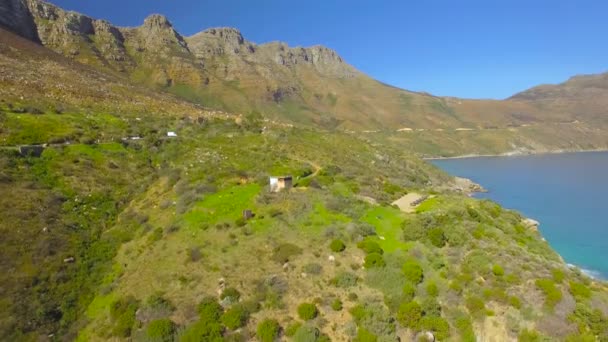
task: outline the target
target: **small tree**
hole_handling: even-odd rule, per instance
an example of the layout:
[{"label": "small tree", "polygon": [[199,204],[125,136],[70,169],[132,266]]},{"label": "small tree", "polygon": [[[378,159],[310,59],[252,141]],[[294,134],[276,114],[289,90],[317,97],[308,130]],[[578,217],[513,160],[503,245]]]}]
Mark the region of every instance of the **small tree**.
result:
[{"label": "small tree", "polygon": [[280,327],[279,323],[273,319],[266,319],[259,324],[257,328],[257,337],[259,341],[264,342],[273,342],[278,338]]},{"label": "small tree", "polygon": [[244,326],[249,318],[249,314],[242,305],[236,305],[233,306],[224,313],[221,318],[222,323],[230,330],[234,330]]},{"label": "small tree", "polygon": [[375,253],[371,253],[367,255],[366,256],[364,262],[364,267],[368,269],[374,268],[377,267],[384,267],[386,264],[381,254]]},{"label": "small tree", "polygon": [[363,240],[357,244],[357,247],[363,250],[366,254],[375,253],[379,254],[383,254],[384,252],[378,243],[374,241],[372,241],[368,239]]},{"label": "small tree", "polygon": [[346,246],[343,241],[342,241],[338,239],[334,239],[330,244],[330,248],[332,251],[337,253],[340,252],[344,251],[346,248]]},{"label": "small tree", "polygon": [[504,270],[500,265],[496,264],[495,264],[492,269],[493,274],[496,276],[500,277],[504,275]]},{"label": "small tree", "polygon": [[334,311],[341,311],[343,307],[343,305],[342,301],[338,298],[336,298],[332,303],[332,305],[331,306]]},{"label": "small tree", "polygon": [[433,228],[429,230],[428,231],[427,236],[433,245],[439,248],[444,247],[446,243],[446,238],[444,232],[442,228]]},{"label": "small tree", "polygon": [[423,278],[423,269],[417,261],[413,260],[409,260],[404,264],[402,269],[406,279],[416,285],[422,282]]},{"label": "small tree", "polygon": [[217,302],[216,298],[208,296],[204,298],[199,304],[197,308],[201,322],[219,322],[221,316],[223,312],[222,306]]},{"label": "small tree", "polygon": [[172,342],[175,331],[175,324],[171,320],[167,319],[159,319],[153,321],[148,324],[146,331],[146,335],[151,339],[156,340],[154,341]]},{"label": "small tree", "polygon": [[298,306],[297,312],[298,310],[298,314],[301,319],[306,321],[311,320],[317,317],[318,313],[318,309],[317,308],[314,304],[308,303],[303,303]]},{"label": "small tree", "polygon": [[416,328],[419,322],[422,317],[422,308],[417,302],[413,301],[408,303],[403,303],[400,307],[397,313],[397,319],[402,326],[409,328]]}]

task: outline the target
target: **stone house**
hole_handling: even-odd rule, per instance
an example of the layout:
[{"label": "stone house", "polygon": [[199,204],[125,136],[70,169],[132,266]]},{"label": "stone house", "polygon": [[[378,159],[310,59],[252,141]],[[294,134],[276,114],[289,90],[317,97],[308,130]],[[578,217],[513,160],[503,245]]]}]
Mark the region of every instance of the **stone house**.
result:
[{"label": "stone house", "polygon": [[277,177],[270,177],[270,191],[273,192],[280,192],[280,191],[285,189],[289,189],[293,187],[293,180],[292,176],[279,176]]}]

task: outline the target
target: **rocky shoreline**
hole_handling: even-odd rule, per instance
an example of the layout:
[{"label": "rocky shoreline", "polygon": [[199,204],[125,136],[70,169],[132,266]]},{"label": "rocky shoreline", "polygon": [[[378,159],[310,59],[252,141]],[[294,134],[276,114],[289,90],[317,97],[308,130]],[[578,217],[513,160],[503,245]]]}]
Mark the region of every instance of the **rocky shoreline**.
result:
[{"label": "rocky shoreline", "polygon": [[461,159],[475,158],[496,157],[509,157],[524,156],[547,155],[557,154],[574,153],[583,153],[604,152],[608,152],[608,148],[599,148],[597,149],[571,150],[571,149],[550,150],[544,151],[518,150],[497,154],[471,154],[455,156],[448,157],[444,156],[430,157],[423,157],[422,160],[438,160]]}]

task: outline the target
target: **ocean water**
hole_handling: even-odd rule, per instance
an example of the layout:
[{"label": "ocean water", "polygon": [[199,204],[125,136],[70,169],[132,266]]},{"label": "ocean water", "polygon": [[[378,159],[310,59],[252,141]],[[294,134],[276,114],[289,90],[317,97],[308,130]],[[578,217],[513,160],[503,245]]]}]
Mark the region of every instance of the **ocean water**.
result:
[{"label": "ocean water", "polygon": [[486,157],[455,159],[433,160],[432,163],[453,175],[469,178],[485,187],[490,192],[474,195],[479,198],[489,198],[507,208],[514,209],[531,218],[540,222],[540,231],[554,249],[564,258],[567,263],[575,265],[589,275],[601,279],[608,279],[608,152],[586,152],[527,156],[503,157]]}]

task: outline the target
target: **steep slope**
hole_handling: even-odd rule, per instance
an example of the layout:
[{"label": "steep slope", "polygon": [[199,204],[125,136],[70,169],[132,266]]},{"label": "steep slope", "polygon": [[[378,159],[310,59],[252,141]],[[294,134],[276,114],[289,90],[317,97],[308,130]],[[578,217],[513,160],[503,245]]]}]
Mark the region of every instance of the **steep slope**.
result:
[{"label": "steep slope", "polygon": [[[428,332],[441,341],[532,340],[603,341],[608,337],[608,287],[567,266],[520,214],[463,195],[452,178],[412,155],[408,150],[467,151],[520,141],[533,145],[558,131],[562,140],[571,129],[540,126],[542,109],[519,98],[502,103],[498,110],[494,101],[468,101],[411,93],[380,84],[349,67],[332,51],[324,48],[292,49],[280,43],[254,45],[233,29],[214,29],[190,38],[181,38],[163,16],[152,16],[139,28],[120,28],[32,0],[27,2],[35,15],[38,39],[61,54],[0,28],[0,194],[0,264],[0,339],[8,341],[72,340],[83,341],[234,341],[279,339],[301,341],[408,341]],[[156,88],[204,103],[218,96],[221,102],[234,98],[243,109],[268,108],[268,114],[306,126],[375,128],[406,124],[422,131],[356,133],[306,128],[268,121],[256,113],[237,117],[208,112]],[[278,193],[268,192],[268,175],[294,175],[294,188]],[[407,193],[424,199],[414,212],[405,213],[389,204]],[[403,118],[375,105],[393,100],[412,113]],[[16,146],[49,143],[39,157],[20,153]],[[27,37],[28,20],[7,26]],[[369,106],[369,113],[350,108],[352,104]],[[555,113],[550,119],[566,118],[569,113]],[[177,131],[177,137],[167,137],[166,131]],[[319,108],[332,109],[319,117]]]}]

